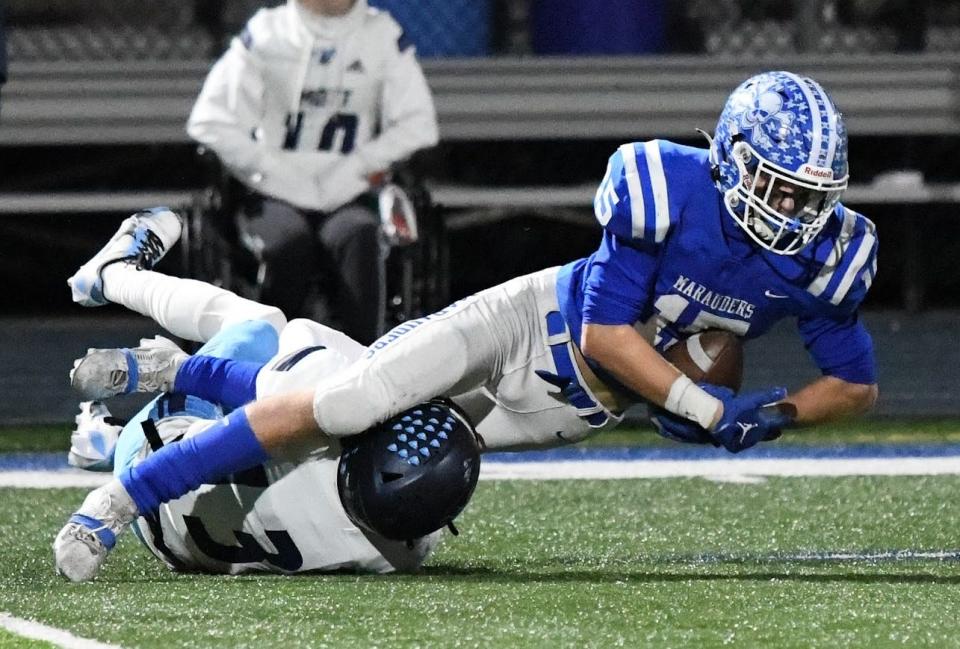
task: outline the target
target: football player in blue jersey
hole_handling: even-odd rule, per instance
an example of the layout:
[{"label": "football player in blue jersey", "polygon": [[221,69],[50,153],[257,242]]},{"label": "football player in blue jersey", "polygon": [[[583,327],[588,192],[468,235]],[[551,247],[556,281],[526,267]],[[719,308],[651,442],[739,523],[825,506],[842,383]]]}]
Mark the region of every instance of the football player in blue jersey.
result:
[{"label": "football player in blue jersey", "polygon": [[[753,428],[744,429],[745,441],[763,440],[767,414],[777,414],[769,436],[788,423],[806,425],[867,410],[877,398],[876,371],[871,339],[858,317],[858,309],[876,273],[877,236],[872,222],[838,202],[848,182],[847,138],[842,116],[823,88],[814,80],[786,72],[772,72],[749,78],[730,95],[707,151],[660,141],[622,145],[612,157],[595,199],[595,213],[606,231],[598,253],[562,268],[558,281],[561,308],[584,352],[608,382],[623,384],[636,392],[643,385],[662,388],[671,374],[654,361],[629,323],[654,319],[658,327],[656,343],[659,347],[704,328],[721,328],[748,339],[759,337],[782,318],[796,318],[800,335],[824,376],[781,401],[776,413],[761,410]],[[701,439],[690,419],[709,429],[718,422],[715,407],[698,388],[681,379],[671,384],[661,415],[662,432],[684,439]],[[728,400],[722,389],[703,386],[707,394]]]},{"label": "football player in blue jersey", "polygon": [[[87,497],[79,517],[117,534],[127,524],[112,511],[148,512],[200,485],[258,464],[294,445],[357,434],[409,407],[441,394],[454,398],[477,424],[488,448],[515,450],[575,442],[619,423],[625,405],[642,399],[658,409],[661,433],[674,439],[715,443],[734,453],[777,436],[788,426],[808,425],[869,410],[878,394],[871,338],[858,319],[857,311],[876,272],[876,233],[871,221],[838,203],[848,179],[846,134],[841,115],[822,87],[811,79],[786,72],[769,72],[747,79],[729,97],[707,150],[657,140],[623,145],[612,155],[593,207],[604,232],[598,250],[588,258],[521,277],[455,303],[430,316],[402,324],[370,346],[357,361],[308,387],[260,399],[244,386],[224,386],[222,365],[207,369],[201,357],[179,365],[171,376],[150,377],[149,349],[117,355],[127,365],[103,371],[106,386],[113,371],[124,373],[124,391],[160,381],[230,393],[244,406],[185,443],[171,443]],[[692,382],[657,352],[701,329],[723,329],[750,340],[783,318],[792,318],[824,376],[788,396],[782,387],[737,395],[725,388]],[[157,241],[149,212],[138,221],[130,239],[106,246],[71,278],[75,301],[92,306],[121,294],[132,273],[112,270],[123,265],[147,270],[165,251],[150,246],[148,264],[135,249],[138,241]],[[89,573],[94,575],[109,551],[69,524],[57,539],[62,550],[80,542],[89,548]]]}]

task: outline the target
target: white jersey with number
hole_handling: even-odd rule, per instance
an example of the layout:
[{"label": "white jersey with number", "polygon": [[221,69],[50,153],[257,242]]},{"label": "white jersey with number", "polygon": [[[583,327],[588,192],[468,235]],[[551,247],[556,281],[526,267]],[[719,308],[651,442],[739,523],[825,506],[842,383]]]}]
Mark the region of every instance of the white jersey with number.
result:
[{"label": "white jersey with number", "polygon": [[155,516],[138,518],[134,528],[151,551],[173,569],[233,574],[252,572],[292,573],[349,570],[378,573],[416,570],[439,540],[440,531],[419,540],[411,548],[405,543],[386,540],[358,529],[347,517],[339,500],[336,482],[339,452],[332,448],[303,462],[274,462],[234,475],[219,485],[205,485],[183,497],[162,505]]},{"label": "white jersey with number", "polygon": [[438,131],[432,98],[413,48],[389,13],[368,7],[366,0],[359,0],[343,17],[319,17],[292,0],[282,6],[258,11],[211,70],[189,118],[187,129],[190,137],[214,150],[235,176],[251,188],[306,209],[334,210],[370,188],[367,177],[437,142]]},{"label": "white jersey with number", "polygon": [[[275,461],[235,475],[217,485],[206,485],[161,507],[156,517],[138,519],[135,528],[150,550],[174,569],[233,574],[258,571],[288,573],[345,569],[372,572],[409,571],[417,568],[440,540],[440,531],[418,540],[412,547],[362,531],[349,520],[340,502],[336,482],[340,447],[334,439],[329,445],[288,461]],[[366,348],[341,333],[308,320],[296,320],[288,324],[280,336],[280,350],[258,376],[258,393],[263,396],[301,388],[348,364]],[[165,442],[202,431],[211,421],[192,417],[175,417],[161,420],[158,433]],[[145,444],[141,457],[150,452]]]}]

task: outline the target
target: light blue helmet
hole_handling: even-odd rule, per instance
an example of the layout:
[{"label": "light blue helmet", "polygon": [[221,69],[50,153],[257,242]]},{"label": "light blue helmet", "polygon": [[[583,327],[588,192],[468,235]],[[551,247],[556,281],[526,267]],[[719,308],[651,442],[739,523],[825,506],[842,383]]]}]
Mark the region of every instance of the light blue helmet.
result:
[{"label": "light blue helmet", "polygon": [[841,114],[820,84],[809,78],[782,71],[761,73],[746,80],[729,97],[720,116],[710,147],[710,159],[714,169],[714,178],[729,213],[757,244],[778,254],[796,254],[818,235],[832,214],[848,182],[847,135]]}]

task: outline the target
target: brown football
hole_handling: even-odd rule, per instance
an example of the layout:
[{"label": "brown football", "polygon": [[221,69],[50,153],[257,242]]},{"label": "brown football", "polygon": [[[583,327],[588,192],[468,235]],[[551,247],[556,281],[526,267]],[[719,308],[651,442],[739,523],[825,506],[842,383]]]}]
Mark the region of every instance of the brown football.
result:
[{"label": "brown football", "polygon": [[712,329],[698,333],[678,342],[662,354],[665,358],[695,382],[706,382],[727,387],[739,392],[742,383],[743,367],[743,345],[740,338],[726,330]]}]

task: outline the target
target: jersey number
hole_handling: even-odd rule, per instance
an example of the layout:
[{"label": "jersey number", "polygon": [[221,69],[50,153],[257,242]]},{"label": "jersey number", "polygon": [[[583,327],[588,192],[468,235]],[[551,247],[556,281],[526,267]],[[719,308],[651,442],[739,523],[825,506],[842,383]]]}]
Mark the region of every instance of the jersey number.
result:
[{"label": "jersey number", "polygon": [[614,208],[619,202],[619,196],[618,196],[610,175],[611,170],[609,164],[605,175],[596,193],[594,200],[594,206],[595,214],[601,226],[606,226],[612,218]]},{"label": "jersey number", "polygon": [[[359,121],[357,115],[350,113],[336,113],[328,121],[322,130],[317,150],[324,151],[331,151],[337,148],[340,153],[346,154],[352,151],[355,146],[356,134]],[[301,111],[294,115],[289,113],[286,118],[286,134],[284,142],[284,149],[292,150],[298,147],[305,112]]]},{"label": "jersey number", "polygon": [[200,551],[215,560],[232,564],[255,563],[268,563],[281,569],[292,572],[304,565],[302,556],[289,534],[283,530],[264,530],[267,536],[277,552],[273,553],[263,548],[251,534],[238,530],[232,531],[240,545],[226,545],[218,543],[211,538],[199,517],[184,515],[184,521],[188,531]]},{"label": "jersey number", "polygon": [[[272,553],[262,547],[251,534],[238,530],[232,532],[240,545],[224,545],[213,540],[199,517],[184,515],[184,520],[189,534],[197,545],[198,549],[212,559],[226,563],[268,563],[283,570],[294,571],[300,568],[303,563],[302,555],[288,533],[283,530],[265,530],[267,537],[278,552]],[[217,484],[236,484],[266,489],[270,482],[262,465],[246,471],[233,474],[228,481],[224,481]]]},{"label": "jersey number", "polygon": [[660,296],[656,301],[654,306],[663,318],[672,323],[677,331],[684,334],[693,334],[708,329],[717,328],[732,332],[738,336],[745,336],[749,329],[750,323],[742,320],[720,316],[700,309],[696,303],[691,304],[687,298],[674,294]]}]

